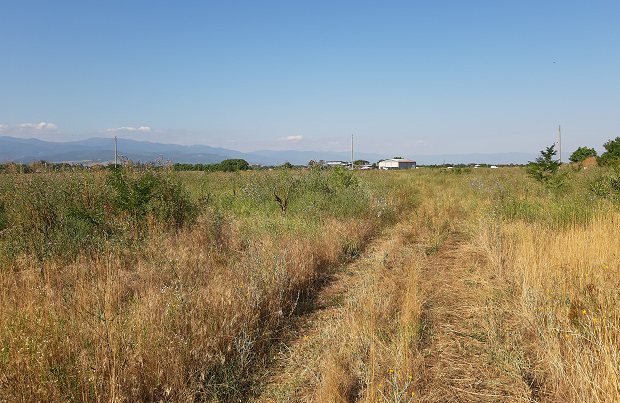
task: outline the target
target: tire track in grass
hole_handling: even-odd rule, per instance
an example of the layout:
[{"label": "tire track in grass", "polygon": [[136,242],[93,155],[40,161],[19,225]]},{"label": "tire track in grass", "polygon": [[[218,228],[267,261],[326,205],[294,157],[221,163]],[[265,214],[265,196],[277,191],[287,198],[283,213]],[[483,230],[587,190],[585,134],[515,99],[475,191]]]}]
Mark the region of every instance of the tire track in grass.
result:
[{"label": "tire track in grass", "polygon": [[[266,371],[258,376],[258,385],[254,401],[266,402],[305,401],[318,400],[314,394],[321,380],[326,350],[332,346],[324,344],[330,339],[325,335],[336,330],[342,321],[346,301],[352,292],[364,287],[363,283],[368,280],[364,274],[383,264],[386,257],[385,251],[389,243],[393,240],[394,228],[387,228],[381,235],[370,242],[361,257],[354,261],[337,268],[331,276],[330,282],[319,292],[311,307],[307,308],[304,313],[293,318],[284,338],[275,351]],[[358,381],[354,379],[346,368],[342,368],[342,378],[351,377],[343,380],[346,385],[342,398],[343,401],[354,401],[359,394],[360,388]]]},{"label": "tire track in grass", "polygon": [[[499,276],[474,236],[460,231],[460,224],[441,232],[440,242],[436,242],[437,228],[423,224],[425,216],[421,215],[386,230],[371,242],[358,260],[337,268],[327,284],[303,313],[291,319],[291,324],[264,371],[257,376],[254,400],[262,402],[318,401],[493,402],[536,402],[536,397],[523,374],[528,372],[528,363],[520,336],[520,323],[515,314],[508,284]],[[419,304],[402,304],[413,283]],[[381,304],[382,297],[391,306],[378,309],[369,305]],[[415,274],[404,282],[397,277]],[[370,317],[378,312],[388,313],[383,317]]]},{"label": "tire track in grass", "polygon": [[421,352],[424,357],[422,376],[418,385],[420,402],[532,402],[532,392],[521,375],[523,364],[522,349],[508,334],[516,330],[518,321],[510,311],[510,299],[506,293],[506,286],[493,273],[485,257],[469,238],[461,234],[452,234],[438,252],[427,264],[422,272],[420,288],[426,292],[423,315],[426,322],[426,342]]}]

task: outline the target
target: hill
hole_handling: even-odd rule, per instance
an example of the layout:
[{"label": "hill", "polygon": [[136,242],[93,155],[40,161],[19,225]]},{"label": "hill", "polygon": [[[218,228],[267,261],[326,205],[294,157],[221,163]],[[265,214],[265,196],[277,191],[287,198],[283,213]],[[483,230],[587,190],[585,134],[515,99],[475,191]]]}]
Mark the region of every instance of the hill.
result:
[{"label": "hill", "polygon": [[[337,160],[348,161],[351,154],[347,151],[312,151],[290,150],[262,150],[251,152],[242,152],[234,150],[204,145],[184,145],[143,141],[119,138],[118,143],[119,154],[133,161],[149,162],[161,160],[183,163],[216,163],[226,159],[235,158],[244,159],[251,163],[265,165],[277,165],[287,162],[297,165],[305,165],[311,160]],[[15,162],[26,163],[43,159],[50,162],[108,162],[114,159],[114,146],[113,139],[100,137],[68,142],[54,142],[31,138],[25,139],[0,135],[0,162]],[[536,153],[511,152],[504,153],[439,154],[435,155],[424,154],[404,155],[407,157],[416,160],[419,165],[473,163],[504,164],[523,164],[536,159]],[[376,153],[355,152],[355,158],[373,162],[394,156]]]}]

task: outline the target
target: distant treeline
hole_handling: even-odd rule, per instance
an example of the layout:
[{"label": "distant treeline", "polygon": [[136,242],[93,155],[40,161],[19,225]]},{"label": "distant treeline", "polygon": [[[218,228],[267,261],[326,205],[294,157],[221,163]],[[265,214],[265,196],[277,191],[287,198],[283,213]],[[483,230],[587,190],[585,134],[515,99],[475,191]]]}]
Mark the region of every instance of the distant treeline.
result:
[{"label": "distant treeline", "polygon": [[[286,162],[280,165],[251,167],[245,159],[227,159],[218,163],[204,164],[176,163],[172,164],[168,161],[150,163],[134,162],[123,158],[118,165],[136,168],[149,168],[149,169],[172,166],[176,171],[234,172],[252,169],[286,169],[312,167],[327,168],[325,161],[309,161],[307,165],[296,165]],[[114,164],[106,163],[85,164],[81,163],[54,163],[41,160],[31,162],[27,164],[14,162],[0,163],[0,173],[24,173],[47,172],[112,169]],[[576,164],[581,164],[588,159],[593,160],[599,165],[620,167],[620,136],[603,143],[605,151],[599,156],[594,148],[583,146],[576,149],[569,157],[569,161]],[[449,163],[437,164],[418,164],[419,167],[440,168],[468,168],[498,166],[502,167],[529,166],[532,162],[522,164],[511,164],[465,163],[453,164]],[[354,166],[369,165],[369,161],[363,160],[355,160]],[[560,160],[559,156],[554,154],[555,159]],[[376,169],[376,164],[371,165]]]},{"label": "distant treeline", "polygon": [[[25,173],[48,172],[54,172],[84,170],[99,170],[114,169],[114,164],[93,164],[89,165],[73,163],[55,163],[44,161],[36,161],[27,164],[11,162],[5,163],[0,163],[0,173]],[[192,164],[178,163],[172,164],[175,171],[185,171],[230,172],[241,171],[250,169],[249,163],[242,159],[228,159],[219,163],[209,164]],[[137,163],[130,161],[124,161],[118,165],[126,166],[130,166],[134,168],[141,168],[146,167],[153,169],[160,167],[170,166],[170,164]]]},{"label": "distant treeline", "polygon": [[174,164],[174,169],[178,171],[196,171],[219,172],[229,172],[244,171],[250,169],[250,165],[246,160],[242,159],[228,159],[219,163],[209,164],[199,164],[177,163]]},{"label": "distant treeline", "polygon": [[[80,170],[86,168],[92,168],[81,165],[65,163],[52,163],[45,161],[36,161],[27,164],[10,162],[0,164],[0,173],[24,173],[47,172],[54,172],[65,171]],[[93,166],[99,169],[103,169],[103,166]]]}]

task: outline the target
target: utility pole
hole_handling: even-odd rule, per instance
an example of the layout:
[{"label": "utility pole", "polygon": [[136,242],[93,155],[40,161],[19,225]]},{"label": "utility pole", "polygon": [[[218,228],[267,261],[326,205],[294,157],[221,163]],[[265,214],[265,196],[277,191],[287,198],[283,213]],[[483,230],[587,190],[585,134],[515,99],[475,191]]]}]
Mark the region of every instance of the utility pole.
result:
[{"label": "utility pole", "polygon": [[561,127],[559,124],[558,129],[558,143],[559,159],[560,165],[562,162],[562,150],[561,131]]},{"label": "utility pole", "polygon": [[115,136],[114,139],[114,166],[116,169],[118,161],[117,144],[117,136]]},{"label": "utility pole", "polygon": [[351,169],[354,169],[354,157],[353,140],[353,133],[351,136]]}]

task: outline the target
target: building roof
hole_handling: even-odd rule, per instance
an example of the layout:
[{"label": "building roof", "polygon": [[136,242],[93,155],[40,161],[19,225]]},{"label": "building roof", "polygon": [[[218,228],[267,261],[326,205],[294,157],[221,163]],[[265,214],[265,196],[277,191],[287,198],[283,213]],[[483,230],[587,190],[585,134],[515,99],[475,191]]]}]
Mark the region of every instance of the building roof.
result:
[{"label": "building roof", "polygon": [[387,159],[381,162],[388,161],[394,161],[408,163],[414,163],[417,161],[407,159],[399,158],[393,158],[391,159]]}]

